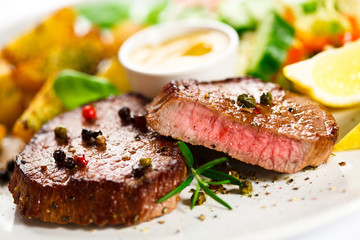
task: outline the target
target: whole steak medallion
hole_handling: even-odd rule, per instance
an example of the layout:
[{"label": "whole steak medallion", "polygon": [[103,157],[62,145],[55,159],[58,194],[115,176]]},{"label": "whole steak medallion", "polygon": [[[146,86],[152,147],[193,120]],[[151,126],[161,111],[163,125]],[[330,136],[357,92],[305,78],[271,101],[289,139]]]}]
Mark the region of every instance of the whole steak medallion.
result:
[{"label": "whole steak medallion", "polygon": [[177,195],[161,203],[156,201],[172,190],[182,182],[186,174],[186,167],[182,156],[178,148],[171,139],[159,135],[146,126],[144,106],[147,102],[137,95],[127,94],[119,97],[106,99],[92,104],[97,114],[96,120],[88,121],[83,118],[81,108],[63,114],[48,122],[34,137],[21,154],[17,156],[15,169],[9,187],[21,214],[30,218],[39,218],[43,221],[59,223],[74,223],[84,225],[94,223],[99,225],[110,224],[122,224],[129,225],[148,220],[161,215],[174,209],[177,203]]}]

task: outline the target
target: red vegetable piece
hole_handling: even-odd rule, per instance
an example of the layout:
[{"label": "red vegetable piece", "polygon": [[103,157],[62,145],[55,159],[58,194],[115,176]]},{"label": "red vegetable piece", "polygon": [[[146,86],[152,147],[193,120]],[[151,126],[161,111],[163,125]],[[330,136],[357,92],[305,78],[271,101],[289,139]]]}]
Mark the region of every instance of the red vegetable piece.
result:
[{"label": "red vegetable piece", "polygon": [[85,155],[83,154],[78,154],[74,156],[74,160],[76,165],[81,168],[86,166],[88,163],[89,162],[85,159]]},{"label": "red vegetable piece", "polygon": [[90,105],[85,105],[82,109],[82,115],[86,121],[91,121],[95,120],[96,116],[96,111],[94,107]]}]

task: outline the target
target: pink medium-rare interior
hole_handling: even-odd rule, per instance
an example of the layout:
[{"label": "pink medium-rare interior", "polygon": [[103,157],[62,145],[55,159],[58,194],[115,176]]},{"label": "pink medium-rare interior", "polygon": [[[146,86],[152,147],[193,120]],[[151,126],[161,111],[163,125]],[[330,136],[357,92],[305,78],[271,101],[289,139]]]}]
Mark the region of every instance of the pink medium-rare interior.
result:
[{"label": "pink medium-rare interior", "polygon": [[154,129],[160,133],[160,134],[173,137],[195,145],[201,145],[224,152],[233,157],[247,163],[261,166],[265,168],[283,172],[296,172],[303,168],[304,162],[306,155],[310,148],[309,144],[304,142],[271,132],[266,131],[257,126],[252,125],[235,121],[223,114],[219,114],[195,102],[176,100],[165,104],[159,112],[157,121],[163,124],[158,124],[159,129]]}]

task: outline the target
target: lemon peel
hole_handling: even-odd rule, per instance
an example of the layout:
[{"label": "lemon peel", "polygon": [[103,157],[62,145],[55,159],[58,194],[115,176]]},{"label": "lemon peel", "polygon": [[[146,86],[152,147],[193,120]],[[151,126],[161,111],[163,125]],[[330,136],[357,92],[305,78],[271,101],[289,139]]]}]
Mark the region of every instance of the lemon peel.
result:
[{"label": "lemon peel", "polygon": [[298,90],[310,96],[324,105],[331,107],[348,107],[360,104],[360,41],[356,41],[339,48],[326,50],[309,59],[284,67],[283,71],[285,76],[294,83]]},{"label": "lemon peel", "polygon": [[342,151],[351,150],[360,149],[360,123],[355,127],[348,133],[334,146],[333,151]]}]

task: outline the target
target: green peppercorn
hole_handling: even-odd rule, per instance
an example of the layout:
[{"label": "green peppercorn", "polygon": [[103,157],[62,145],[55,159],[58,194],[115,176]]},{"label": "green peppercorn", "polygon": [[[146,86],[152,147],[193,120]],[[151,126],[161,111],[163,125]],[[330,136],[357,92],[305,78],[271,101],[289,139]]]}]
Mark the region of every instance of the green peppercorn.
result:
[{"label": "green peppercorn", "polygon": [[143,168],[147,168],[147,167],[151,166],[151,158],[144,158],[140,159],[140,164]]},{"label": "green peppercorn", "polygon": [[[195,205],[201,205],[206,201],[206,197],[204,193],[204,192],[199,191],[198,196],[195,202]],[[193,193],[191,197],[191,201],[193,201],[195,191],[193,191]]]},{"label": "green peppercorn", "polygon": [[251,108],[255,108],[256,104],[256,101],[254,97],[250,95],[249,97],[247,94],[243,93],[244,94],[240,94],[237,99],[237,105],[241,107]]},{"label": "green peppercorn", "polygon": [[67,129],[63,127],[59,126],[60,127],[56,127],[54,130],[54,132],[56,139],[63,140],[67,140]]},{"label": "green peppercorn", "polygon": [[269,105],[272,101],[272,94],[270,92],[266,92],[265,94],[265,91],[261,96],[260,98],[260,102],[265,105]]},{"label": "green peppercorn", "polygon": [[243,195],[247,195],[251,193],[253,189],[252,187],[252,183],[249,181],[245,181],[241,182],[244,184],[241,186],[240,187],[240,194]]}]

